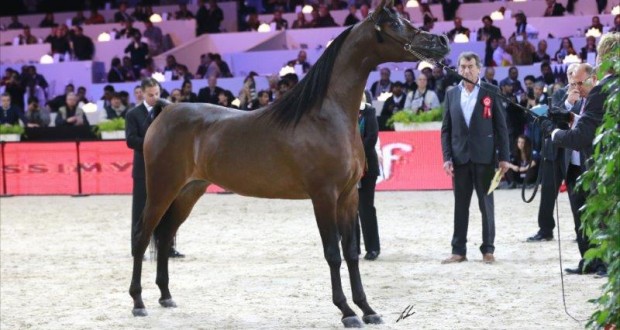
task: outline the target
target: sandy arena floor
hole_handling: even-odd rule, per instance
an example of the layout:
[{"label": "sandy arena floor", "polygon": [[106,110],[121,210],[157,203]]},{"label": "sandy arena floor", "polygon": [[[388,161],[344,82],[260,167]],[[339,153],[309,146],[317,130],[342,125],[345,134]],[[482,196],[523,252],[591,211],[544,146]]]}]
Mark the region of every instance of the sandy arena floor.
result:
[{"label": "sandy arena floor", "polygon": [[[131,260],[129,250],[130,196],[58,197],[17,197],[0,199],[1,248],[0,329],[212,329],[251,328],[276,329],[341,327],[340,313],[332,303],[328,267],[324,260],[310,202],[254,199],[231,195],[206,195],[198,203],[188,221],[180,228],[177,248],[188,256],[184,260],[171,261],[171,291],[179,309],[165,309],[158,306],[159,291],[155,283],[155,262],[146,261],[143,273],[143,295],[149,314],[145,319],[131,316],[132,301],[127,292],[131,274]],[[584,325],[571,320],[563,311],[557,240],[543,243],[525,243],[525,237],[535,233],[538,200],[529,205],[521,202],[519,190],[496,192],[496,265],[482,265],[478,247],[481,241],[480,215],[473,197],[469,237],[469,262],[455,265],[441,265],[440,261],[450,254],[453,200],[451,191],[377,193],[377,202],[382,252],[376,262],[361,261],[362,277],[371,306],[384,317],[385,325],[370,328],[391,329],[580,329]],[[566,296],[569,311],[579,319],[586,319],[594,307],[586,300],[597,296],[604,281],[590,276],[565,276]],[[564,266],[575,266],[579,258],[566,194],[560,194],[560,208]],[[351,298],[346,267],[343,263],[342,279],[349,302]],[[396,323],[399,315],[409,305],[413,305],[414,315]]]}]

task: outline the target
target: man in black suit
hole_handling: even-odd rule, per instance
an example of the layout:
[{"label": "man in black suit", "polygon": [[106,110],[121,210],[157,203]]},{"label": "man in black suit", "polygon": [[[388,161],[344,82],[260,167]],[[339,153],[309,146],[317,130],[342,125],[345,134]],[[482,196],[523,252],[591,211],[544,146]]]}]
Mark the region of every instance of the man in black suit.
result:
[{"label": "man in black suit", "polygon": [[[375,188],[377,179],[380,173],[379,168],[378,156],[375,149],[378,138],[378,125],[375,108],[370,103],[366,103],[366,97],[363,96],[358,123],[362,139],[366,160],[367,167],[358,187],[359,199],[358,209],[364,241],[366,253],[364,259],[374,261],[380,253],[380,244],[376,211],[374,204]],[[358,248],[358,252],[361,252],[360,247],[360,231],[358,225],[356,229]]]},{"label": "man in black suit", "polygon": [[[145,78],[140,85],[143,93],[144,101],[126,113],[126,142],[128,147],[134,150],[132,176],[133,180],[132,203],[132,225],[131,232],[132,256],[133,254],[133,249],[140,223],[140,217],[145,205],[146,201],[145,162],[144,164],[143,146],[145,134],[155,115],[155,108],[160,98],[161,89],[158,82],[152,78]],[[170,257],[185,257],[172,246],[170,252]]]},{"label": "man in black suit", "polygon": [[199,90],[198,98],[198,102],[205,103],[218,104],[218,95],[223,89],[217,86],[217,79],[214,75],[208,78],[208,86]]},{"label": "man in black suit", "polygon": [[[479,202],[479,207],[482,214],[483,240],[480,250],[485,263],[494,263],[494,243],[495,231],[493,194],[487,194],[494,172],[497,146],[500,170],[506,172],[509,165],[509,155],[508,134],[504,112],[501,102],[486,90],[500,91],[496,86],[481,82],[484,88],[462,81],[457,88],[453,88],[446,94],[444,115],[441,132],[442,148],[445,172],[453,178],[455,202],[454,215],[454,232],[452,240],[452,255],[441,263],[454,263],[466,261],[466,246],[470,204],[473,190],[475,189]],[[479,56],[472,52],[462,52],[457,61],[459,74],[478,84],[481,64]]]},{"label": "man in black suit", "polygon": [[406,101],[406,96],[403,92],[403,84],[399,81],[397,81],[392,84],[392,95],[385,102],[382,109],[381,114],[378,119],[379,127],[380,131],[393,130],[387,126],[387,122],[394,113],[403,109]]},{"label": "man in black suit", "polygon": [[0,96],[0,125],[18,125],[20,118],[25,126],[28,122],[23,111],[15,106],[11,104],[11,98],[10,94],[6,93],[2,93]]},{"label": "man in black suit", "polygon": [[[567,170],[566,177],[576,230],[579,249],[582,258],[577,268],[564,270],[569,274],[584,274],[595,273],[599,275],[606,275],[606,267],[600,260],[594,260],[585,268],[583,256],[590,247],[589,239],[581,228],[581,223],[579,209],[584,205],[587,198],[586,192],[574,189],[577,178],[589,167],[588,162],[593,153],[593,146],[596,130],[602,122],[605,111],[604,104],[609,95],[609,91],[602,89],[608,81],[617,78],[617,73],[610,69],[598,84],[596,74],[588,75],[587,70],[577,70],[573,75],[573,85],[584,93],[591,87],[579,116],[566,112],[553,115],[552,119],[556,122],[572,122],[572,129],[558,129],[552,120],[547,119],[542,121],[541,126],[545,134],[551,137],[553,144],[560,147],[570,148],[576,151],[570,153],[571,159]],[[603,36],[599,42],[597,53],[597,64],[600,64],[602,59],[608,59],[615,61],[620,59],[615,49],[620,42],[620,33],[610,33]]]},{"label": "man in black suit", "polygon": [[[549,138],[545,138],[541,154],[543,160],[541,164],[541,196],[538,217],[539,231],[533,236],[527,238],[527,242],[532,242],[549,241],[553,239],[553,231],[555,227],[555,221],[553,213],[561,182],[565,177],[567,163],[564,162],[565,149],[554,146]],[[582,101],[579,89],[574,87],[570,88],[573,81],[573,74],[580,64],[571,64],[567,70],[567,78],[570,84],[556,91],[552,96],[552,109],[559,108],[579,114],[582,105]],[[592,68],[588,65],[591,73]]]}]

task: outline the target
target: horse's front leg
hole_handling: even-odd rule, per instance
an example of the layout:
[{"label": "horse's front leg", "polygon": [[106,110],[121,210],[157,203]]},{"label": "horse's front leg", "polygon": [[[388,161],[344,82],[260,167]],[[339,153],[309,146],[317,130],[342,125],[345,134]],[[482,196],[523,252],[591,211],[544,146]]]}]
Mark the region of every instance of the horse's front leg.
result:
[{"label": "horse's front leg", "polygon": [[379,324],[383,323],[381,316],[376,313],[368,304],[362,283],[359,268],[359,259],[357,238],[355,231],[356,223],[358,220],[358,194],[357,189],[353,188],[350,192],[342,195],[338,203],[338,227],[342,237],[342,245],[344,257],[348,267],[354,303],[364,312],[363,321],[368,324]]},{"label": "horse's front leg", "polygon": [[330,268],[331,281],[332,287],[332,296],[333,302],[341,311],[343,315],[342,321],[345,327],[362,327],[363,323],[347,303],[342,287],[340,274],[341,258],[339,246],[339,237],[338,228],[336,220],[336,197],[326,194],[319,196],[313,197],[312,200],[316,219],[322,241],[324,251],[324,255]]}]

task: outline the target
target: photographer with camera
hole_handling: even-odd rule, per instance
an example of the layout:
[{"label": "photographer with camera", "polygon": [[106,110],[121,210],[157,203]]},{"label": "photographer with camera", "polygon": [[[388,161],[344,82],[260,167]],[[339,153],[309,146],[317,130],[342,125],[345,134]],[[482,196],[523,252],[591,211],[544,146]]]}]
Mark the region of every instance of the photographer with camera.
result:
[{"label": "photographer with camera", "polygon": [[[573,149],[566,179],[569,189],[569,196],[571,200],[571,208],[573,212],[579,248],[582,259],[576,269],[566,269],[566,273],[577,274],[586,274],[595,273],[600,276],[606,275],[606,267],[600,260],[594,260],[586,268],[583,257],[590,246],[588,238],[581,227],[579,208],[585,204],[588,193],[582,190],[574,191],[576,179],[588,168],[588,161],[593,153],[593,143],[597,128],[601,124],[605,111],[604,104],[610,93],[602,88],[608,80],[616,79],[617,73],[610,69],[604,73],[603,79],[597,83],[597,77],[593,71],[589,73],[586,66],[582,65],[573,74],[573,86],[578,89],[580,96],[587,97],[582,107],[580,115],[575,115],[568,111],[560,109],[549,113],[549,119],[543,119],[540,124],[546,136],[550,136],[554,145],[561,147]],[[610,33],[602,36],[598,45],[597,65],[601,64],[603,60],[617,61],[620,57],[616,50],[620,45],[620,33]]]}]

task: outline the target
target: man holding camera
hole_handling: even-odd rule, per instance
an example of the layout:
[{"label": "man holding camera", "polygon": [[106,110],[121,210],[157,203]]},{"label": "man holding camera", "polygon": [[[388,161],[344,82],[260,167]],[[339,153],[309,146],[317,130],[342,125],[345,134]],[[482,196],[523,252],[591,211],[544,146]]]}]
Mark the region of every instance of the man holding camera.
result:
[{"label": "man holding camera", "polygon": [[[568,274],[590,274],[595,273],[600,276],[606,276],[606,267],[601,261],[595,260],[585,267],[583,256],[590,246],[588,238],[581,227],[579,210],[585,203],[587,196],[583,190],[575,191],[575,181],[589,167],[587,162],[593,153],[593,146],[596,130],[601,123],[605,112],[604,104],[609,95],[609,91],[602,89],[609,80],[616,79],[617,73],[610,69],[599,83],[594,72],[588,72],[587,67],[582,65],[574,72],[572,84],[579,90],[580,95],[587,96],[582,108],[580,115],[575,115],[567,111],[555,111],[549,113],[550,119],[544,119],[541,123],[541,127],[546,135],[551,137],[553,144],[560,147],[569,148],[574,150],[570,155],[570,163],[567,169],[566,179],[569,189],[569,196],[574,217],[579,248],[582,259],[576,269],[565,269]],[[620,33],[611,33],[603,36],[599,42],[597,64],[599,64],[604,60],[618,60],[617,48],[620,44]]]}]

